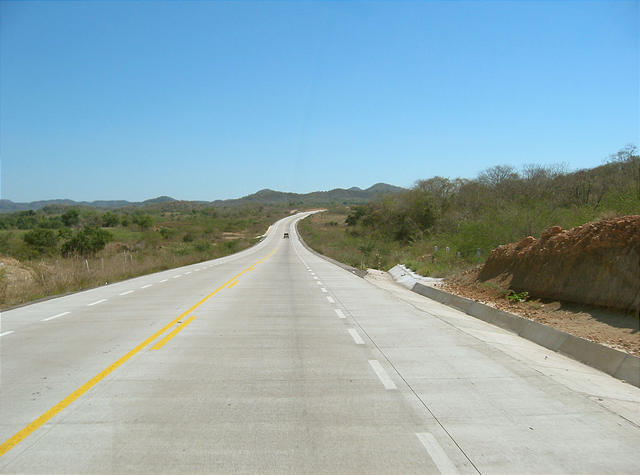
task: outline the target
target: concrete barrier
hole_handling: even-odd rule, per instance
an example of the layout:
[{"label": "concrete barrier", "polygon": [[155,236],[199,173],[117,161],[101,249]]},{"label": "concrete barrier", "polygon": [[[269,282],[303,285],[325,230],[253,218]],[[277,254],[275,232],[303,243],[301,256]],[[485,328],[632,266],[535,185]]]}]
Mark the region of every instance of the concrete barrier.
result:
[{"label": "concrete barrier", "polygon": [[[463,297],[458,296],[414,281],[413,285],[409,287],[408,280],[404,279],[403,285],[415,292],[431,299],[462,311],[469,315],[512,332],[553,351],[563,354],[640,388],[640,358],[576,336],[561,331],[549,326],[515,315]],[[400,266],[396,266],[389,271],[395,280],[402,279],[406,276]]]}]

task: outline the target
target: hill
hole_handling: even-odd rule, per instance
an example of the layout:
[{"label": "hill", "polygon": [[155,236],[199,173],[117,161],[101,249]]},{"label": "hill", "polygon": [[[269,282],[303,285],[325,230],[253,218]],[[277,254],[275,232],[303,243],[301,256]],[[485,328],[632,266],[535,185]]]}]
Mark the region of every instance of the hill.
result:
[{"label": "hill", "polygon": [[202,206],[231,207],[249,204],[268,205],[311,206],[327,205],[332,203],[349,204],[358,204],[365,203],[384,194],[401,192],[404,188],[382,183],[378,183],[364,190],[357,187],[346,189],[339,188],[326,191],[317,191],[304,194],[277,191],[268,189],[264,189],[250,195],[235,199],[209,201],[181,201],[168,196],[162,196],[140,202],[132,202],[124,200],[76,201],[65,199],[58,199],[35,201],[27,203],[14,202],[10,200],[0,200],[0,212],[9,212],[29,210],[37,210],[47,207],[66,207],[79,206],[103,209],[113,209],[131,207],[149,207],[165,209],[180,209],[185,207]]},{"label": "hill", "polygon": [[404,188],[382,183],[378,183],[366,189],[355,187],[347,189],[338,188],[327,191],[318,191],[302,194],[276,191],[268,189],[264,189],[250,195],[237,199],[213,201],[211,204],[215,206],[233,206],[245,204],[260,204],[265,205],[288,204],[292,206],[315,205],[323,205],[332,203],[349,204],[365,203],[384,194],[393,193],[404,191]]}]

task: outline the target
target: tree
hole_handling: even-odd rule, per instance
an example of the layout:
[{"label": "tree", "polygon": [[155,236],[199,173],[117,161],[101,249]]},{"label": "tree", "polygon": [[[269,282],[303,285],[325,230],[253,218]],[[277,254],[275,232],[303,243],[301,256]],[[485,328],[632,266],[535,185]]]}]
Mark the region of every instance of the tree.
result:
[{"label": "tree", "polygon": [[54,231],[50,229],[37,228],[28,232],[23,235],[23,241],[30,247],[35,250],[40,254],[52,254],[57,248],[58,237]]},{"label": "tree", "polygon": [[113,227],[117,226],[120,222],[120,218],[119,217],[116,213],[110,212],[105,212],[101,217],[101,223],[103,227]]},{"label": "tree", "polygon": [[491,187],[496,187],[508,181],[511,181],[519,178],[519,176],[515,169],[511,166],[505,165],[499,165],[487,169],[480,173],[478,177],[478,181]]},{"label": "tree", "polygon": [[66,256],[75,255],[87,256],[94,255],[105,247],[106,243],[112,240],[113,236],[110,232],[98,228],[86,227],[81,230],[77,231],[70,239],[63,244],[62,249],[62,254]]},{"label": "tree", "polygon": [[71,227],[76,226],[79,222],[79,211],[75,209],[70,209],[63,213],[61,217],[63,222],[66,227]]},{"label": "tree", "polygon": [[152,222],[152,218],[149,214],[141,213],[135,213],[132,218],[132,222],[137,225],[140,226],[141,231],[143,231],[151,226]]},{"label": "tree", "polygon": [[607,163],[612,164],[616,164],[619,171],[631,178],[635,181],[636,185],[635,187],[637,192],[636,196],[639,202],[640,200],[640,157],[638,153],[638,148],[633,144],[628,144],[615,154],[608,157]]},{"label": "tree", "polygon": [[38,220],[36,213],[32,210],[28,210],[26,211],[22,211],[17,214],[16,223],[16,227],[19,229],[32,229],[37,226]]},{"label": "tree", "polygon": [[355,226],[360,219],[366,214],[365,206],[354,206],[349,214],[345,220],[345,223],[349,226]]},{"label": "tree", "polygon": [[61,227],[63,228],[58,229],[58,237],[64,239],[70,239],[73,235],[73,233],[71,229],[66,227]]}]

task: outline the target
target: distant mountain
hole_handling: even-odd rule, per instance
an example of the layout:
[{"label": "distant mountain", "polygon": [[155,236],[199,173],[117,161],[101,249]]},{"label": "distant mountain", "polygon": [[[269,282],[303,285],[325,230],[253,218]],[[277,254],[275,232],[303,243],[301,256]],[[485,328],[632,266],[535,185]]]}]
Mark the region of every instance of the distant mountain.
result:
[{"label": "distant mountain", "polygon": [[37,210],[46,207],[65,207],[80,206],[100,208],[120,208],[132,206],[138,207],[156,203],[163,203],[173,201],[177,201],[172,198],[167,196],[162,196],[157,198],[152,199],[141,202],[131,202],[124,200],[101,200],[89,202],[85,201],[79,202],[67,199],[57,199],[37,201],[25,203],[14,202],[10,200],[0,200],[0,212],[10,212],[26,210]]},{"label": "distant mountain", "polygon": [[166,195],[140,202],[131,202],[124,200],[105,200],[88,202],[84,201],[79,202],[66,199],[60,199],[37,201],[26,203],[19,203],[8,200],[0,200],[0,212],[10,212],[26,210],[36,210],[46,207],[60,207],[81,206],[108,209],[132,207],[151,207],[155,209],[168,210],[194,206],[210,206],[229,207],[249,204],[268,205],[313,206],[327,205],[332,203],[351,204],[364,203],[384,194],[401,192],[404,188],[382,183],[378,183],[364,190],[358,187],[354,187],[346,189],[339,188],[326,191],[319,191],[303,194],[264,189],[250,195],[235,199],[217,200],[211,202],[201,201],[179,201]]},{"label": "distant mountain", "polygon": [[155,198],[146,200],[141,203],[144,205],[149,204],[164,203],[176,201],[175,199],[168,196],[162,196]]},{"label": "distant mountain", "polygon": [[351,204],[362,203],[369,201],[382,194],[395,193],[405,190],[403,188],[383,183],[378,183],[364,190],[357,187],[346,189],[339,188],[326,191],[318,191],[302,194],[287,192],[283,192],[266,189],[261,190],[253,194],[237,199],[221,200],[213,201],[211,204],[215,206],[234,206],[251,203],[262,204],[287,204],[292,206],[315,205],[323,205],[333,203]]}]

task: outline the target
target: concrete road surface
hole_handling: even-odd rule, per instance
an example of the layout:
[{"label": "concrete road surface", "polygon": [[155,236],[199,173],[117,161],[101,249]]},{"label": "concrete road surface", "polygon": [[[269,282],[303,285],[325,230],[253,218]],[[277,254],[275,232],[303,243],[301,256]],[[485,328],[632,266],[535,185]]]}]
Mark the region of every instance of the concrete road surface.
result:
[{"label": "concrete road surface", "polygon": [[299,242],[294,224],[301,214],[277,222],[261,244],[233,256],[155,274],[3,312],[0,330],[0,473],[172,473],[358,473],[419,474],[428,473],[576,473],[640,473],[640,390],[599,372],[389,283],[364,280],[310,253]]}]

